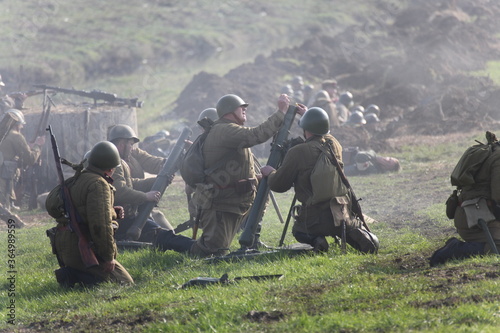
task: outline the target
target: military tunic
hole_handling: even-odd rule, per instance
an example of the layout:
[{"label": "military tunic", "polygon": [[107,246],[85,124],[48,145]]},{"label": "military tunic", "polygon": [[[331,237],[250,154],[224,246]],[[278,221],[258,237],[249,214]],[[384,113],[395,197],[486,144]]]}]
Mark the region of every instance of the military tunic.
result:
[{"label": "military tunic", "polygon": [[333,150],[338,161],[342,164],[342,148],[339,142],[332,136],[328,134],[323,137],[317,136],[310,137],[305,143],[299,144],[289,149],[279,169],[269,174],[268,179],[269,186],[272,191],[281,192],[287,192],[293,185],[297,200],[303,204],[301,208],[300,213],[293,226],[293,233],[298,232],[318,236],[331,236],[338,235],[340,230],[334,226],[332,214],[330,210],[330,206],[329,201],[312,205],[305,205],[312,193],[312,188],[310,177],[313,169],[321,153],[320,146],[327,139],[333,142]]},{"label": "military tunic", "polygon": [[[31,149],[22,133],[15,129],[11,129],[4,139],[0,144],[0,152],[3,156],[3,165],[0,165],[0,202],[6,207],[10,207],[11,201],[16,199],[14,191],[14,180],[20,176],[20,168],[24,168],[35,163],[40,155],[41,150],[39,146],[35,145]],[[9,167],[14,168],[13,172],[8,171]]]},{"label": "military tunic", "polygon": [[[112,261],[118,255],[113,235],[117,225],[116,220],[117,216],[113,206],[114,196],[114,187],[107,182],[103,175],[96,171],[84,170],[70,188],[73,205],[82,219],[82,231],[91,243],[95,254],[100,263]],[[101,265],[87,269],[82,260],[78,247],[78,238],[75,233],[69,230],[67,223],[58,218],[58,228],[55,239],[56,249],[58,254],[65,266],[89,273],[96,277],[107,281],[127,283],[133,283],[133,279],[122,265],[116,261],[115,270],[109,273],[104,272]]]},{"label": "military tunic", "polygon": [[[500,204],[500,147],[496,146],[492,154],[484,163],[478,172],[475,177],[476,184],[463,188],[459,197],[460,202],[480,197],[486,198],[492,209],[495,203]],[[464,209],[458,205],[455,213],[454,224],[459,235],[467,242],[479,242],[486,243],[485,251],[489,251],[489,246],[484,232],[477,226],[469,229]],[[498,249],[500,249],[500,222],[497,216],[497,220],[488,222],[488,227]]]},{"label": "military tunic", "polygon": [[206,183],[197,187],[196,191],[197,203],[201,208],[200,226],[203,230],[203,235],[193,244],[190,253],[200,256],[207,256],[211,254],[222,254],[226,253],[241,224],[242,219],[252,204],[255,194],[255,173],[253,156],[250,147],[265,142],[278,131],[284,120],[284,113],[277,111],[261,124],[255,127],[247,127],[241,126],[227,119],[223,118],[216,121],[206,139],[203,149],[206,169],[216,169],[206,178]]}]

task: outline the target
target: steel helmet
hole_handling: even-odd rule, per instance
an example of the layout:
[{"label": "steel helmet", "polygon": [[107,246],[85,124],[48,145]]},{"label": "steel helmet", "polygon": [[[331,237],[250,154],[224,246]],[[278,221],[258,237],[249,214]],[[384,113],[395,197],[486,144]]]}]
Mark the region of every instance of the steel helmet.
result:
[{"label": "steel helmet", "polygon": [[366,112],[365,111],[365,109],[362,105],[358,105],[354,107],[353,112],[358,111],[362,113]]},{"label": "steel helmet", "polygon": [[362,124],[366,124],[366,120],[364,117],[363,113],[360,111],[353,111],[348,120],[348,123],[352,124],[356,124],[360,125]]},{"label": "steel helmet", "polygon": [[228,94],[223,96],[217,101],[216,108],[219,119],[220,118],[227,114],[234,112],[238,107],[243,106],[248,106],[249,104],[244,102],[243,99],[236,95],[232,94]]},{"label": "steel helmet", "polygon": [[120,166],[121,160],[118,150],[114,144],[108,141],[101,141],[94,145],[90,152],[90,154],[88,157],[88,164],[101,170],[108,170]]},{"label": "steel helmet", "polygon": [[348,91],[346,91],[339,96],[339,103],[343,104],[345,107],[349,108],[353,106],[353,94]]},{"label": "steel helmet", "polygon": [[113,141],[119,139],[134,139],[135,144],[136,143],[140,141],[137,137],[134,131],[130,126],[122,124],[120,124],[112,127],[108,132],[108,141]]},{"label": "steel helmet", "polygon": [[218,111],[214,108],[207,108],[201,112],[197,120],[198,121],[199,121],[205,118],[209,118],[210,120],[215,121],[219,118],[217,112]]},{"label": "steel helmet", "polygon": [[375,115],[380,116],[380,110],[379,106],[378,106],[374,104],[370,104],[365,110],[365,113],[374,113]]},{"label": "steel helmet", "polygon": [[306,111],[302,117],[299,122],[299,126],[305,130],[313,134],[318,135],[324,135],[329,133],[330,125],[328,114],[322,108],[316,107],[312,107]]},{"label": "steel helmet", "polygon": [[5,112],[10,116],[10,117],[16,121],[21,123],[22,124],[26,124],[25,119],[23,114],[20,110],[14,109],[10,109]]},{"label": "steel helmet", "polygon": [[365,113],[364,117],[366,121],[367,124],[377,123],[381,121],[380,120],[376,114],[371,112],[366,114]]}]

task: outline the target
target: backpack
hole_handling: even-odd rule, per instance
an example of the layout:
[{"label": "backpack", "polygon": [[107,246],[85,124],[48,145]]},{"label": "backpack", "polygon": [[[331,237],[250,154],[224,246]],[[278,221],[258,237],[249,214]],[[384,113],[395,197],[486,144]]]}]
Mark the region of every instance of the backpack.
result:
[{"label": "backpack", "polygon": [[495,134],[488,131],[486,133],[487,145],[476,140],[477,144],[470,147],[464,152],[451,174],[451,184],[460,188],[465,186],[469,186],[475,184],[475,176],[485,161],[492,153],[495,147],[498,143]]},{"label": "backpack", "polygon": [[312,189],[312,194],[308,200],[306,205],[311,205],[323,202],[329,200],[334,197],[339,197],[347,195],[349,192],[347,186],[343,183],[338,171],[329,154],[325,147],[320,145],[321,153],[311,173],[310,178]]},{"label": "backpack", "polygon": [[213,124],[213,122],[203,129],[206,130],[197,137],[193,143],[187,150],[180,164],[179,170],[182,178],[188,186],[195,187],[199,183],[203,183],[205,180],[205,171],[204,164],[203,149],[204,143]]}]

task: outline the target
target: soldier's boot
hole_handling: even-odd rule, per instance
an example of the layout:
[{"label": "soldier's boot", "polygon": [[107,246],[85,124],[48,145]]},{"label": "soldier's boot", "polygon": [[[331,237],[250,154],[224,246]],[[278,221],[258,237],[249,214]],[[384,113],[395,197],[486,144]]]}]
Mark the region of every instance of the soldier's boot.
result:
[{"label": "soldier's boot", "polygon": [[313,251],[317,253],[327,252],[329,248],[329,245],[325,237],[323,236],[317,236],[313,241],[313,245],[312,243],[313,249]]},{"label": "soldier's boot", "polygon": [[68,288],[73,288],[76,284],[80,284],[87,287],[95,285],[104,281],[88,273],[83,272],[69,267],[62,267],[54,271],[56,278],[57,282],[63,287]]},{"label": "soldier's boot", "polygon": [[435,251],[430,260],[430,266],[434,267],[440,264],[443,264],[448,261],[454,259],[465,259],[476,255],[480,255],[484,254],[485,243],[477,242],[465,242],[461,241],[454,237],[453,237],[446,241],[445,246]]},{"label": "soldier's boot", "polygon": [[348,244],[355,248],[357,250],[363,253],[377,253],[379,246],[379,241],[377,237],[372,233],[368,231],[363,228],[356,228],[347,232],[346,239]]},{"label": "soldier's boot", "polygon": [[260,237],[260,233],[262,228],[262,221],[260,221],[257,226],[255,234],[253,243],[251,247],[248,249],[253,250],[262,250],[268,249],[271,247],[261,241]]},{"label": "soldier's boot", "polygon": [[153,247],[162,251],[171,250],[182,253],[188,253],[193,245],[196,241],[188,237],[182,235],[178,235],[174,234],[173,230],[160,229],[157,233],[155,238],[153,242]]}]

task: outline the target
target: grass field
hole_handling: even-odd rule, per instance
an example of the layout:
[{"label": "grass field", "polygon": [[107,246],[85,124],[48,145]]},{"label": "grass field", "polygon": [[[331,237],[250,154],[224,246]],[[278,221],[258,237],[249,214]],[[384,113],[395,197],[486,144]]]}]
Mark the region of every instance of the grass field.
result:
[{"label": "grass field", "polygon": [[[53,270],[57,268],[56,259],[51,253],[44,230],[53,225],[48,217],[40,226],[17,230],[15,236],[15,282],[9,281],[9,268],[4,265],[1,290],[2,304],[15,304],[15,325],[6,323],[11,310],[4,306],[0,328],[4,332],[56,331],[105,332],[139,331],[156,332],[497,332],[500,325],[499,258],[492,256],[453,262],[434,268],[429,267],[427,258],[453,234],[452,222],[445,217],[443,204],[449,191],[449,172],[465,147],[475,138],[481,139],[482,133],[472,133],[452,142],[416,142],[407,145],[395,156],[404,163],[401,173],[349,178],[366,212],[378,221],[370,226],[382,243],[378,255],[358,255],[351,248],[345,256],[330,238],[331,248],[326,254],[314,255],[309,253],[295,256],[276,254],[243,261],[214,263],[190,258],[172,251],[162,253],[146,250],[121,252],[118,259],[129,271],[137,283],[133,286],[101,285],[91,289],[62,290],[54,279]],[[176,178],[160,205],[174,226],[188,217],[182,180]],[[182,284],[196,277],[221,277],[225,272],[231,278],[257,275],[282,274],[283,278],[263,281],[242,280],[236,283],[179,289]],[[271,245],[277,246],[283,229],[272,206],[267,208],[261,239]],[[276,194],[282,213],[286,216],[293,193]],[[7,244],[8,233],[1,231],[1,243]],[[288,232],[285,244],[295,243],[293,237]],[[240,246],[235,238],[231,250],[237,250]],[[402,205],[409,198],[424,198]],[[3,245],[4,259],[8,253],[7,245]],[[32,212],[22,212],[27,221]],[[14,286],[14,294],[8,290]]]}]

